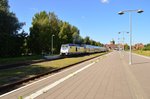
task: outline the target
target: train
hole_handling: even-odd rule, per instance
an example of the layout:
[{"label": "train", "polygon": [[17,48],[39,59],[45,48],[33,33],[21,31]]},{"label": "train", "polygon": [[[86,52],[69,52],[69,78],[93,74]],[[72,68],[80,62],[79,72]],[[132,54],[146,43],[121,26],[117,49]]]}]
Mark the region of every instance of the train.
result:
[{"label": "train", "polygon": [[92,53],[105,52],[109,50],[105,47],[96,46],[84,44],[79,44],[81,45],[77,44],[63,44],[61,45],[60,54],[62,56],[75,55],[79,54],[77,55],[82,54],[90,54]]}]

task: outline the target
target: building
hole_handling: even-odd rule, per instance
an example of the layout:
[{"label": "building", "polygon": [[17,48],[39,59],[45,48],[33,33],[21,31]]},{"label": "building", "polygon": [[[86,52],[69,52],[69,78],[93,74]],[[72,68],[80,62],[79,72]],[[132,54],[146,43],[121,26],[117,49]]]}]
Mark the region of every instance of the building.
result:
[{"label": "building", "polygon": [[134,45],[134,49],[136,50],[140,50],[144,48],[144,45],[142,43],[138,43]]},{"label": "building", "polygon": [[113,50],[117,48],[117,45],[116,45],[114,40],[113,40],[109,42],[111,43],[109,44],[105,44],[105,47],[110,50]]}]

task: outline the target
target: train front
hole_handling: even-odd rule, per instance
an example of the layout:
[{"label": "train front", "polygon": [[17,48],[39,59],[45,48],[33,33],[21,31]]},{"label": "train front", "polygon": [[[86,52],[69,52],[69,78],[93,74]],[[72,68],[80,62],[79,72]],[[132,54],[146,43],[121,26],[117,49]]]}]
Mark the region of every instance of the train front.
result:
[{"label": "train front", "polygon": [[60,55],[65,56],[63,55],[68,55],[69,51],[69,45],[67,44],[63,44],[62,46],[61,44]]}]

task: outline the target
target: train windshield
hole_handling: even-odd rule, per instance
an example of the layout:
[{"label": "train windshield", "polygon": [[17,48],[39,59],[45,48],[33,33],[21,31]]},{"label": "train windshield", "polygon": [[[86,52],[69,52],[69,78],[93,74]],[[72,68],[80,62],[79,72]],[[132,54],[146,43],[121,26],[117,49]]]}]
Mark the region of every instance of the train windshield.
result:
[{"label": "train windshield", "polygon": [[68,47],[68,45],[62,45],[62,49],[67,49]]}]

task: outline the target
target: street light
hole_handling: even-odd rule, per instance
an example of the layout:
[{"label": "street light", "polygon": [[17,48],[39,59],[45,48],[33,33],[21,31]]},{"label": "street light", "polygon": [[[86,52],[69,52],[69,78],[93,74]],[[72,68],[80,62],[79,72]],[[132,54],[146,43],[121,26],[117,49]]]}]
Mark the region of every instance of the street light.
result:
[{"label": "street light", "polygon": [[119,42],[120,38],[118,36],[118,51],[120,51],[120,40]]},{"label": "street light", "polygon": [[137,12],[137,13],[141,13],[145,11],[141,10],[140,8]]},{"label": "street light", "polygon": [[125,38],[124,37],[124,33],[127,33],[128,34],[130,32],[121,31],[123,32],[118,32],[118,34],[119,34],[123,33],[123,39],[122,44],[123,42],[123,52],[124,50],[124,42]]},{"label": "street light", "polygon": [[129,15],[130,19],[130,49],[129,62],[130,66],[132,63],[132,14],[131,13],[134,12],[140,13],[145,12],[143,10],[140,9],[136,10],[127,10],[121,11],[117,14],[122,15],[126,12],[129,12],[131,14]]},{"label": "street light", "polygon": [[53,33],[52,38],[52,45],[51,43],[52,47],[51,45],[52,56],[53,54],[53,38],[55,35]]}]

